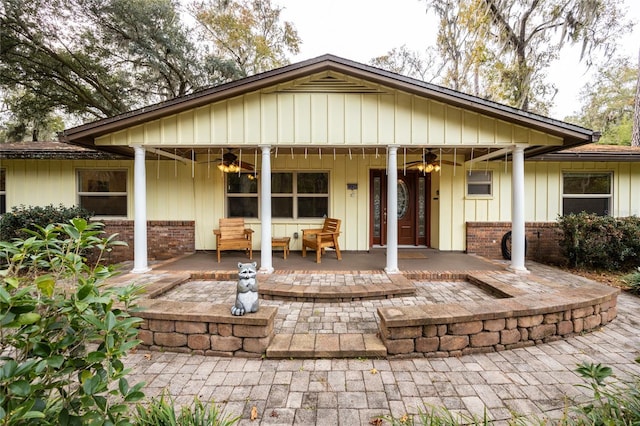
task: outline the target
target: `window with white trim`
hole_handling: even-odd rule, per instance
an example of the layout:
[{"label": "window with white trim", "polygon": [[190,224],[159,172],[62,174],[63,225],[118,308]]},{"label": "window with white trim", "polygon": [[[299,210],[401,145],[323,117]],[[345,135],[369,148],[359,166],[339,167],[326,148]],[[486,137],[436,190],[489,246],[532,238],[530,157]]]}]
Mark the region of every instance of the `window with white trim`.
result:
[{"label": "window with white trim", "polygon": [[473,170],[466,173],[467,177],[467,196],[492,196],[492,171],[488,170]]},{"label": "window with white trim", "polygon": [[562,208],[562,215],[585,212],[604,216],[610,214],[612,202],[612,172],[565,172],[563,175]]},{"label": "window with white trim", "polygon": [[6,169],[0,169],[0,214],[2,214],[6,212]]},{"label": "window with white trim", "polygon": [[[319,218],[328,216],[329,198],[329,172],[273,172],[271,178],[271,202],[272,218]],[[228,173],[226,177],[227,217],[236,217],[254,218],[258,217],[258,184],[253,174],[249,173]]]},{"label": "window with white trim", "polygon": [[95,216],[102,216],[127,217],[128,198],[127,187],[127,170],[77,170],[78,194],[78,204],[89,211]]}]

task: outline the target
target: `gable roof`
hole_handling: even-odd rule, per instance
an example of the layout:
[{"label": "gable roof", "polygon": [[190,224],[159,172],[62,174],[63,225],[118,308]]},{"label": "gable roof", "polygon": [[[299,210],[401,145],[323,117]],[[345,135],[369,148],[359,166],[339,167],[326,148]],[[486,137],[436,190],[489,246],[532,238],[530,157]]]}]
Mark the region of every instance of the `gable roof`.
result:
[{"label": "gable roof", "polygon": [[[94,147],[94,138],[164,117],[173,114],[287,82],[324,71],[332,71],[427,98],[499,119],[511,123],[554,135],[563,139],[563,147],[547,146],[527,150],[527,157],[578,145],[598,141],[599,133],[582,127],[521,110],[460,92],[363,64],[331,55],[324,55],[319,57],[286,66],[220,85],[188,95],[172,99],[129,112],[65,130],[59,135],[62,141],[87,147]],[[112,149],[130,155],[129,151],[124,152],[118,147],[102,147],[98,149]],[[324,85],[330,82],[319,82]]]}]

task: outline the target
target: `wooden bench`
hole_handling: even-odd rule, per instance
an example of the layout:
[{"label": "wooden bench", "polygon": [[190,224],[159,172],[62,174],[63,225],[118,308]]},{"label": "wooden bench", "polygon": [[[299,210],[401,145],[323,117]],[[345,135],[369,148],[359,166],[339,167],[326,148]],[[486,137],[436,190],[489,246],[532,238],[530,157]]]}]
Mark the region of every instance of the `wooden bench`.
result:
[{"label": "wooden bench", "polygon": [[220,253],[224,250],[245,250],[249,255],[249,259],[252,260],[252,239],[253,229],[245,228],[244,219],[242,218],[221,218],[219,221],[219,229],[215,229],[213,232],[216,237],[217,262],[220,263]]},{"label": "wooden bench", "polygon": [[302,230],[302,257],[306,257],[306,248],[308,247],[316,251],[316,263],[321,263],[321,254],[324,254],[326,248],[335,248],[337,259],[341,261],[341,255],[338,242],[338,238],[340,233],[340,228],[341,220],[333,218],[326,218],[322,228],[318,229],[310,229]]}]

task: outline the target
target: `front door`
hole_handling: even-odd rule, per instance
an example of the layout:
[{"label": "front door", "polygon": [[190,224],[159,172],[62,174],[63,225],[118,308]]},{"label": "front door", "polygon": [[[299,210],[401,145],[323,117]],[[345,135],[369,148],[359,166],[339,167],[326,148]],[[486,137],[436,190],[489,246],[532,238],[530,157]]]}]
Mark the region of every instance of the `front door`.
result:
[{"label": "front door", "polygon": [[[415,171],[398,172],[398,186],[397,190],[398,206],[398,245],[428,245],[429,237],[429,215],[428,206],[430,182],[430,175]],[[387,245],[387,178],[385,170],[371,170],[370,179],[371,195],[370,193],[371,230],[370,245]]]}]

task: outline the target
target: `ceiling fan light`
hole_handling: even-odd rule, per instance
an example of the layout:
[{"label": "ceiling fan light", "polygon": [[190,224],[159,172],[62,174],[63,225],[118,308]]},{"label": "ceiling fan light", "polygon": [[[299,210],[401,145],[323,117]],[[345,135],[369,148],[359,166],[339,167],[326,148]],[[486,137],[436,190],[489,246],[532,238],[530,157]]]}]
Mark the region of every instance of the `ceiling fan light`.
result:
[{"label": "ceiling fan light", "polygon": [[431,173],[434,169],[434,166],[431,164],[427,164],[425,170],[427,173]]},{"label": "ceiling fan light", "polygon": [[434,167],[434,171],[437,172],[439,172],[441,168],[439,164],[436,164]]}]

